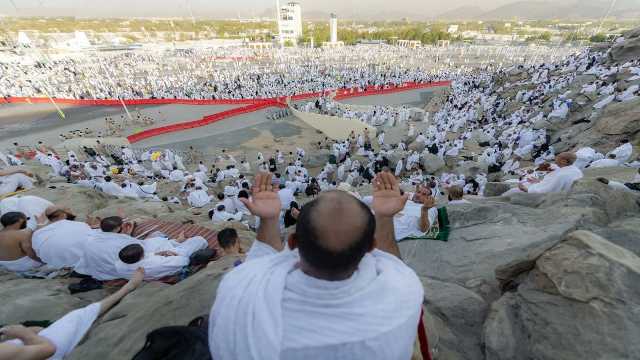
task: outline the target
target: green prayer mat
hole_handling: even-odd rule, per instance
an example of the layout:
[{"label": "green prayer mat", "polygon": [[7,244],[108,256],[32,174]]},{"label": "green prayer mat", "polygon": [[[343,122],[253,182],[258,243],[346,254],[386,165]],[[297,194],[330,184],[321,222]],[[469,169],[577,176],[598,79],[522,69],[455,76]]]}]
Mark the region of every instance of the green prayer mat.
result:
[{"label": "green prayer mat", "polygon": [[442,241],[447,242],[449,237],[450,232],[450,228],[447,210],[446,211],[446,207],[438,208],[438,222],[437,226],[431,226],[430,230],[425,235],[417,237],[406,237],[398,241],[399,242],[411,240],[431,240]]}]

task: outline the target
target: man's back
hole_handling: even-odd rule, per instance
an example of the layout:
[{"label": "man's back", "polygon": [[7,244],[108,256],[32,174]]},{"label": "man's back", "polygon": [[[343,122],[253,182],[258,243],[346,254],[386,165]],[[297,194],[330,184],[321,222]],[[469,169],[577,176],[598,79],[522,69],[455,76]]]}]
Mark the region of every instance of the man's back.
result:
[{"label": "man's back", "polygon": [[84,244],[83,251],[83,255],[80,261],[76,266],[75,271],[81,274],[89,275],[98,280],[111,280],[120,278],[115,265],[118,260],[118,254],[121,249],[128,245],[142,242],[128,235],[123,234],[95,231]]},{"label": "man's back", "polygon": [[[341,281],[325,281],[307,275],[297,267],[299,256],[297,251],[286,250],[280,253],[257,241],[249,252],[246,262],[227,275],[220,286],[210,324],[235,324],[232,330],[224,326],[210,328],[210,341],[214,358],[226,359],[230,353],[246,358],[252,358],[249,354],[254,348],[264,350],[273,346],[272,351],[281,355],[264,358],[285,359],[366,359],[408,359],[411,355],[423,297],[422,285],[414,272],[397,258],[377,249],[366,255],[360,263],[357,271],[348,279]],[[261,334],[254,338],[243,337],[246,343],[228,342],[222,333],[229,331],[244,333],[250,328]],[[219,301],[235,303],[235,312],[215,313]],[[275,310],[269,306],[281,302],[281,309]],[[271,337],[279,334],[278,341]]]},{"label": "man's back", "polygon": [[55,222],[40,229],[33,233],[32,241],[33,247],[37,255],[48,265],[55,268],[72,267],[78,263],[84,253],[84,244],[88,239],[92,230],[86,223],[66,220],[61,220]]},{"label": "man's back", "polygon": [[22,241],[31,236],[30,231],[26,230],[10,230],[6,229],[1,231],[0,232],[0,261],[11,261],[19,259],[27,255],[22,251],[20,244]]}]

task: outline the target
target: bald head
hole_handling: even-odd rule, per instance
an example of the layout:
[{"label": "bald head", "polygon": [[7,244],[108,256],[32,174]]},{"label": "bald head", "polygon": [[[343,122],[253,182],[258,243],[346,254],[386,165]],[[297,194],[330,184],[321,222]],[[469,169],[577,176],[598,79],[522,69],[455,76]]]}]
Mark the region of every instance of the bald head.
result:
[{"label": "bald head", "polygon": [[556,157],[556,164],[560,167],[564,167],[568,166],[573,165],[577,158],[576,154],[571,152],[565,152],[558,154]]},{"label": "bald head", "polygon": [[332,274],[338,275],[354,271],[365,254],[373,248],[375,228],[375,220],[369,208],[362,202],[346,192],[338,191],[329,191],[321,195],[315,200],[305,205],[300,213],[296,227],[296,240],[302,260],[314,269],[330,276]]}]

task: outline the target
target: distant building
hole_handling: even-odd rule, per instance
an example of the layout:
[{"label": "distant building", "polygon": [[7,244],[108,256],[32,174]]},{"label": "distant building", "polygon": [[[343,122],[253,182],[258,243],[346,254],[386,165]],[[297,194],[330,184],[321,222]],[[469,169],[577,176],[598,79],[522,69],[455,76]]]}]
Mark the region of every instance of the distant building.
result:
[{"label": "distant building", "polygon": [[20,31],[18,34],[17,43],[16,45],[20,47],[25,47],[29,48],[32,47],[33,44],[32,44],[31,40],[25,32]]},{"label": "distant building", "polygon": [[279,5],[279,1],[277,1],[278,10],[277,14],[278,18],[278,23],[279,37],[280,45],[289,42],[295,45],[300,37],[303,35],[302,24],[302,12],[300,4],[295,2],[291,2],[281,7]]},{"label": "distant building", "polygon": [[422,45],[421,41],[417,40],[398,40],[395,44],[399,47],[413,48],[417,48],[421,46]]},{"label": "distant building", "polygon": [[330,42],[333,43],[337,43],[338,41],[338,20],[336,15],[332,13],[330,16]]},{"label": "distant building", "polygon": [[451,34],[456,33],[458,32],[459,26],[460,25],[450,25],[448,28],[447,32]]}]

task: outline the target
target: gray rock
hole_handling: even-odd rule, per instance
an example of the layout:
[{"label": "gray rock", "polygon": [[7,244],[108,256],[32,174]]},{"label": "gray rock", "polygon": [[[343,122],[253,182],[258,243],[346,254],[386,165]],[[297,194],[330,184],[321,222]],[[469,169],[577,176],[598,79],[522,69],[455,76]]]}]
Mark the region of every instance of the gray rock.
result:
[{"label": "gray rock", "polygon": [[485,186],[483,196],[488,197],[492,197],[499,196],[503,194],[507,191],[511,189],[512,186],[507,183],[499,182],[488,182]]},{"label": "gray rock", "polygon": [[640,280],[640,257],[590,232],[577,231],[567,236],[565,240],[546,251],[536,261],[535,266],[527,275],[514,293],[509,293],[493,304],[484,329],[484,337],[487,359],[581,359],[590,358],[613,359],[630,359],[640,357],[640,343],[632,340],[640,337],[640,314],[637,310],[640,305],[640,289],[637,285]]},{"label": "gray rock", "polygon": [[55,321],[71,311],[89,304],[90,302],[68,294],[69,293],[67,289],[68,281],[60,280],[45,280],[23,279],[19,278],[14,275],[5,275],[2,280],[2,291],[0,291],[0,303],[4,304],[0,308],[0,324],[15,324],[30,320],[38,321],[43,320]]},{"label": "gray rock", "polygon": [[[615,45],[611,48],[611,52],[609,54],[610,59],[616,62],[622,63],[640,58],[640,37],[634,37],[625,40],[624,42]],[[632,33],[633,36],[636,33]]]},{"label": "gray rock", "polygon": [[425,169],[428,174],[433,174],[445,167],[445,162],[437,156],[427,152],[423,152],[422,157],[422,163]]},{"label": "gray rock", "polygon": [[637,133],[640,129],[640,98],[632,101],[621,103],[614,103],[609,105],[605,110],[603,114],[597,123],[595,129],[605,135],[629,135]]},{"label": "gray rock", "polygon": [[481,296],[459,285],[439,281],[423,277],[422,281],[425,289],[425,308],[433,320],[425,322],[428,330],[428,335],[437,334],[435,339],[430,338],[431,343],[438,355],[436,358],[483,359],[482,345],[480,336],[485,319],[488,312],[488,305]]}]

